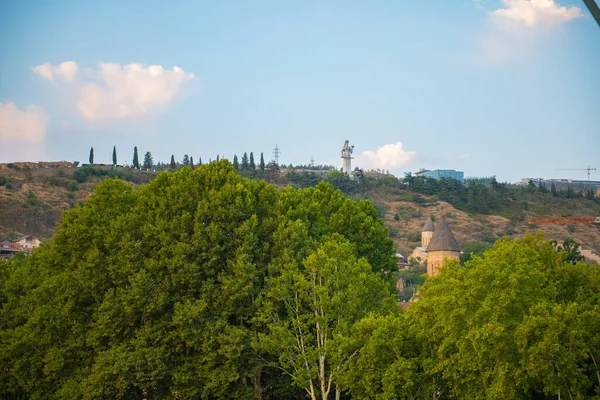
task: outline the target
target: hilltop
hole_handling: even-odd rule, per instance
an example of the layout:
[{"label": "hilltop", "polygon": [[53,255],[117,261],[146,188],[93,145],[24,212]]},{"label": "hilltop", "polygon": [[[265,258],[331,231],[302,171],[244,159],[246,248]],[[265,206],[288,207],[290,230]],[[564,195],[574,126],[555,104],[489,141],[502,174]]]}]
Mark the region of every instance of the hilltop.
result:
[{"label": "hilltop", "polygon": [[[437,217],[445,215],[461,247],[468,251],[475,243],[490,246],[498,239],[507,236],[513,238],[523,236],[527,230],[531,232],[542,231],[547,238],[561,242],[567,237],[573,238],[584,248],[600,252],[600,227],[592,225],[529,225],[528,221],[534,217],[561,216],[588,216],[600,215],[599,199],[581,194],[561,195],[543,189],[523,188],[502,184],[481,185],[439,184],[427,179],[416,180],[411,177],[400,179],[384,175],[372,176],[360,174],[358,181],[351,181],[335,171],[324,177],[304,172],[289,172],[285,176],[256,171],[242,171],[243,175],[257,179],[265,179],[278,185],[290,184],[296,187],[311,187],[324,178],[354,200],[369,199],[374,203],[389,230],[399,252],[407,256],[420,241],[420,230],[429,216]],[[149,182],[157,173],[122,167],[98,166],[77,167],[68,162],[58,163],[42,163],[0,164],[0,239],[8,239],[26,234],[33,234],[44,240],[49,239],[56,230],[62,211],[85,201],[100,181],[109,177],[117,177],[137,185]]]},{"label": "hilltop", "polygon": [[116,168],[99,166],[94,168],[92,174],[89,167],[78,167],[68,162],[57,162],[55,163],[20,163],[0,164],[0,239],[10,239],[27,234],[32,234],[43,240],[49,239],[56,230],[62,211],[73,207],[78,203],[83,203],[101,180],[107,177],[117,177],[136,184],[147,183],[156,175],[155,173],[124,168]]}]

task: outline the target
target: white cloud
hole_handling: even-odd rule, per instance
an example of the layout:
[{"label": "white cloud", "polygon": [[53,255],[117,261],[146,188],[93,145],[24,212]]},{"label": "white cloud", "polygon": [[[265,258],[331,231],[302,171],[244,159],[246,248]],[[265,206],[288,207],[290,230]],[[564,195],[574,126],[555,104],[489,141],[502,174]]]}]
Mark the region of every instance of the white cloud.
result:
[{"label": "white cloud", "polygon": [[57,66],[54,66],[49,63],[45,63],[37,66],[33,68],[34,73],[36,73],[46,79],[52,81],[54,80],[55,76],[60,78],[66,82],[73,82],[79,70],[77,63],[72,61],[67,61],[62,63]]},{"label": "white cloud", "polygon": [[510,61],[527,58],[537,50],[552,44],[552,35],[561,25],[585,16],[578,6],[561,6],[554,0],[502,0],[502,7],[492,11],[487,11],[489,17],[485,32],[478,38],[479,50],[476,57],[477,63],[489,66],[495,66],[502,65]]},{"label": "white cloud", "polygon": [[112,119],[123,118],[143,115],[149,113],[152,109],[171,102],[181,90],[181,86],[188,80],[194,79],[194,75],[186,73],[180,68],[175,66],[172,70],[166,70],[158,65],[145,66],[141,64],[134,63],[124,66],[114,63],[101,63],[97,75],[102,83],[85,85],[82,89],[81,99],[77,102],[77,107],[84,117],[89,120]]},{"label": "white cloud", "polygon": [[24,110],[20,110],[14,103],[0,103],[0,143],[11,142],[16,141],[30,143],[40,142],[44,140],[49,119],[48,115],[42,107],[36,106],[27,106]]},{"label": "white cloud", "polygon": [[23,110],[19,109],[14,103],[0,103],[0,161],[7,162],[15,161],[40,160],[44,158],[44,141],[48,125],[49,119],[48,115],[43,108],[36,106],[28,106]]},{"label": "white cloud", "polygon": [[[168,71],[159,65],[152,65],[148,66],[138,63],[133,63],[123,66],[117,63],[100,63],[96,69],[88,68],[83,68],[83,73],[73,87],[78,93],[75,106],[85,119],[92,121],[119,119],[146,115],[173,101],[179,93],[184,83],[195,78],[193,74],[187,73],[182,69],[176,66]],[[64,82],[74,82],[74,78],[79,69],[75,62],[66,62],[54,67],[48,63],[40,65],[34,68],[34,72],[47,79],[52,80],[58,75]]]},{"label": "white cloud", "polygon": [[465,153],[461,154],[457,157],[460,159],[465,159],[470,158],[470,154],[468,153]]},{"label": "white cloud", "polygon": [[555,26],[584,16],[580,8],[576,6],[562,6],[558,4],[553,0],[502,0],[504,7],[493,11],[493,15],[502,18],[504,18],[529,27],[544,26]]},{"label": "white cloud", "polygon": [[417,152],[404,150],[402,142],[398,142],[394,144],[387,144],[375,150],[368,150],[363,152],[363,155],[367,158],[369,166],[372,168],[376,168],[385,169],[403,167],[411,163],[414,159]]}]

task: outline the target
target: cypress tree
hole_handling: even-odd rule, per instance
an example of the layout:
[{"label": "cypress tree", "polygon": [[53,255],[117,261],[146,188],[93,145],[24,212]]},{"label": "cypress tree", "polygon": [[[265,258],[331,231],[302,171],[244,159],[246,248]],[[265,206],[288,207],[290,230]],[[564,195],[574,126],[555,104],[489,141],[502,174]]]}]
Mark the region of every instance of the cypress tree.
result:
[{"label": "cypress tree", "polygon": [[138,150],[136,145],[134,148],[133,163],[133,165],[135,169],[139,169],[139,165]]},{"label": "cypress tree", "polygon": [[112,165],[115,166],[117,165],[117,159],[116,146],[113,147],[112,161]]},{"label": "cypress tree", "polygon": [[193,157],[190,156],[190,158],[189,165],[193,168],[194,168],[194,164]]},{"label": "cypress tree", "polygon": [[199,166],[203,165],[202,164],[202,160],[200,156],[199,158]]},{"label": "cypress tree", "polygon": [[185,154],[182,161],[183,166],[188,166],[189,164],[189,155]]},{"label": "cypress tree", "polygon": [[172,170],[175,170],[176,169],[176,165],[174,157],[174,155],[171,156],[170,164],[169,168]]},{"label": "cypress tree", "polygon": [[249,161],[247,153],[245,152],[242,157],[241,164],[241,170],[244,170],[248,169],[249,163]]},{"label": "cypress tree", "polygon": [[249,168],[253,171],[254,171],[256,167],[255,164],[253,153],[254,152],[250,152]]},{"label": "cypress tree", "polygon": [[260,159],[260,163],[259,168],[260,166],[260,170],[264,172],[265,168],[265,164],[263,154],[261,151]]},{"label": "cypress tree", "polygon": [[94,151],[93,147],[91,147],[89,155],[89,164],[92,165],[93,165],[94,161]]},{"label": "cypress tree", "polygon": [[233,161],[233,165],[237,172],[238,170],[239,172],[239,163],[237,155],[234,154]]}]

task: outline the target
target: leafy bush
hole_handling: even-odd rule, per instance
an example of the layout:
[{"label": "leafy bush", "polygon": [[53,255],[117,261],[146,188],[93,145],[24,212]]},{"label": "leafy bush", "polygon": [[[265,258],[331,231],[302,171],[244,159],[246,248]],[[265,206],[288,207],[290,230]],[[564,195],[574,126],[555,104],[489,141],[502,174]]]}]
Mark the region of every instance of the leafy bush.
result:
[{"label": "leafy bush", "polygon": [[67,185],[68,190],[73,191],[77,191],[78,189],[78,185],[76,181],[74,180],[70,180]]},{"label": "leafy bush", "polygon": [[417,231],[411,231],[406,234],[407,239],[412,242],[420,242],[421,240],[421,232]]},{"label": "leafy bush", "polygon": [[35,206],[39,204],[39,201],[36,195],[31,190],[28,192],[27,199],[27,203],[30,205]]}]

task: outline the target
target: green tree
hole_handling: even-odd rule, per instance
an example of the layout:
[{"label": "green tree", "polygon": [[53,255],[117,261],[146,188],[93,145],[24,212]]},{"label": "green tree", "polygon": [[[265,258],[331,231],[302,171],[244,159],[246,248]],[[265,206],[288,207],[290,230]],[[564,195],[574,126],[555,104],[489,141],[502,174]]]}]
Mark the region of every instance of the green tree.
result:
[{"label": "green tree", "polygon": [[202,161],[201,157],[199,157],[199,161],[198,165],[201,166],[202,165]]},{"label": "green tree", "polygon": [[239,171],[240,166],[239,163],[238,158],[236,154],[234,154],[233,161],[233,166],[236,171]]},{"label": "green tree", "polygon": [[150,152],[149,151],[145,153],[143,164],[143,168],[147,170],[150,170],[154,167],[153,158]]},{"label": "green tree", "polygon": [[172,155],[171,158],[170,162],[169,167],[170,170],[174,170],[176,169],[176,165],[174,157],[174,155]]},{"label": "green tree", "polygon": [[183,167],[184,166],[189,166],[189,155],[185,154],[184,154],[182,162]]},{"label": "green tree", "polygon": [[573,263],[584,260],[584,256],[581,253],[579,249],[579,245],[576,241],[569,237],[564,240],[562,245],[557,246],[557,251],[562,252],[565,256],[565,261]]},{"label": "green tree", "polygon": [[112,158],[112,165],[115,166],[117,165],[117,157],[116,146],[113,147]]},{"label": "green tree", "polygon": [[343,352],[356,355],[342,368],[340,383],[352,399],[417,399],[428,398],[427,394],[432,393],[434,388],[430,376],[423,363],[422,355],[426,347],[426,343],[407,321],[405,314],[397,313],[391,313],[385,316],[369,315],[353,326],[351,334],[343,346]]},{"label": "green tree", "polygon": [[133,162],[133,167],[137,169],[139,169],[140,168],[138,154],[137,146],[134,147]]},{"label": "green tree", "polygon": [[244,171],[248,169],[249,167],[249,161],[248,156],[246,152],[244,152],[241,162],[241,170]]},{"label": "green tree", "polygon": [[[394,266],[393,245],[370,201],[352,202],[327,183],[299,191],[288,187],[279,191],[267,183],[245,179],[225,160],[195,169],[183,168],[173,173],[161,173],[148,184],[134,187],[117,179],[104,179],[84,205],[64,212],[60,226],[53,239],[7,270],[0,266],[0,398],[213,398],[217,399],[244,398],[263,392],[265,397],[291,398],[296,396],[290,379],[283,378],[273,365],[280,357],[259,345],[259,335],[271,336],[268,304],[282,304],[272,289],[280,276],[289,276],[291,262],[300,266],[298,282],[307,282],[308,270],[321,271],[321,276],[338,276],[347,296],[354,292],[350,285],[357,274],[365,278],[355,283],[358,297],[350,299],[343,321],[354,321],[391,289],[383,273]],[[341,360],[348,355],[327,353],[326,360]],[[331,304],[347,304],[327,291]],[[345,276],[334,270],[336,264],[351,272]],[[320,291],[331,286],[312,285]],[[337,326],[339,332],[351,329]]]},{"label": "green tree", "polygon": [[93,165],[94,161],[94,152],[93,147],[90,148],[89,157],[89,164],[92,165]]},{"label": "green tree", "polygon": [[597,378],[598,369],[595,361],[600,355],[596,334],[590,332],[598,326],[596,322],[590,324],[587,318],[597,318],[598,309],[590,306],[600,299],[598,292],[590,296],[590,289],[598,284],[599,267],[565,261],[565,253],[555,251],[555,246],[540,234],[533,236],[529,235],[513,242],[507,239],[498,242],[481,257],[475,256],[461,268],[456,261],[448,262],[439,275],[428,279],[419,291],[419,301],[409,306],[408,315],[415,329],[424,336],[428,355],[422,362],[430,367],[430,377],[436,381],[436,391],[446,390],[449,397],[460,398],[515,399],[558,394],[585,397],[592,395],[600,383]]},{"label": "green tree", "polygon": [[189,166],[190,165],[193,169],[194,167],[194,161],[192,156],[190,156]]},{"label": "green tree", "polygon": [[262,172],[264,172],[265,168],[265,164],[263,154],[261,151],[260,162],[259,167]]},{"label": "green tree", "polygon": [[[362,317],[371,312],[394,308],[394,302],[386,283],[373,270],[365,259],[356,259],[351,245],[340,236],[334,235],[313,252],[299,265],[288,255],[276,260],[272,277],[268,279],[266,291],[259,318],[266,323],[266,333],[259,333],[257,348],[277,358],[273,365],[292,378],[293,383],[301,388],[314,400],[318,398],[326,400],[333,391],[340,395],[339,376],[340,370],[350,361],[354,353],[342,352],[342,344],[349,335],[351,327]],[[290,227],[290,237],[295,233],[300,241],[307,232]]]},{"label": "green tree", "polygon": [[248,165],[251,171],[254,171],[256,168],[254,159],[253,152],[250,152],[249,161],[249,165]]}]

